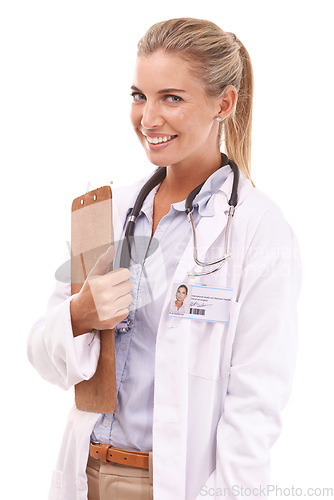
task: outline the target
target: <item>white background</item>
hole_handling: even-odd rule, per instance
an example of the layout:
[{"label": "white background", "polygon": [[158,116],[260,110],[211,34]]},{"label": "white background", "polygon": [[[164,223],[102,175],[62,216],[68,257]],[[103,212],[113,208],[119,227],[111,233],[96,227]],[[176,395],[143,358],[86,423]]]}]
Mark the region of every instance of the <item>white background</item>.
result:
[{"label": "white background", "polygon": [[203,1],[129,2],[58,0],[3,0],[0,9],[0,56],[1,264],[3,293],[1,297],[1,394],[3,412],[1,416],[3,488],[11,487],[6,498],[45,500],[68,411],[72,404],[73,391],[66,393],[42,380],[27,362],[26,343],[31,324],[43,313],[54,284],[54,272],[63,261],[69,236],[71,200],[86,190],[87,182],[101,185],[112,180],[119,185],[147,174],[151,168],[139,146],[129,120],[130,88],[137,41],[152,23],[172,17],[200,17],[212,20],[241,39],[251,54],[255,76],[254,120],[252,166],[254,183],[278,203],[298,236],[304,261],[304,281],[300,304],[300,349],[292,397],[283,414],[283,432],[272,452],[272,484],[282,488],[334,487],[333,472],[333,346],[333,207],[333,36],[331,2],[238,0]]}]

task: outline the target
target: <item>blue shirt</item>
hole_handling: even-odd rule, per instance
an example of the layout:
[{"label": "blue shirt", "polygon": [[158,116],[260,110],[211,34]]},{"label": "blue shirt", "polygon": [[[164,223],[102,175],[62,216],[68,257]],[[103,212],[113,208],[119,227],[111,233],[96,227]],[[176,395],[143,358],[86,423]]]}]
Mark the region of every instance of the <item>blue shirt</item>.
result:
[{"label": "blue shirt", "polygon": [[[167,290],[179,261],[191,236],[191,228],[185,212],[185,200],[172,204],[169,212],[160,221],[152,239],[153,203],[158,186],[147,196],[136,222],[133,245],[131,249],[131,281],[133,285],[133,302],[129,316],[130,329],[125,333],[121,333],[119,324],[115,329],[116,378],[117,394],[117,409],[114,415],[101,415],[92,434],[92,440],[113,445],[122,449],[152,451],[152,435],[154,388],[154,369],[156,336],[161,313]],[[193,202],[193,218],[196,226],[200,218],[214,216],[214,195],[230,173],[232,168],[228,165],[214,172],[207,180]],[[115,269],[119,264],[119,250],[115,259]]]}]

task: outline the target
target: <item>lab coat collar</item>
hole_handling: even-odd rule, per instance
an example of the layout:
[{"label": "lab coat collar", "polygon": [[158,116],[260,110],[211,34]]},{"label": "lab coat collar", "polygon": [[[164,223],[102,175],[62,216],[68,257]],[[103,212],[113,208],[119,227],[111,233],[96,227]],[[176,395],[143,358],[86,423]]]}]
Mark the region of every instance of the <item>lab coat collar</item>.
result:
[{"label": "lab coat collar", "polygon": [[[241,204],[247,195],[253,188],[252,182],[239,170],[240,175],[238,191],[238,205]],[[233,172],[231,172],[224,183],[223,182],[219,189],[223,194],[224,192],[228,200],[231,195],[234,177]]]},{"label": "lab coat collar", "polygon": [[[133,185],[119,188],[113,193],[114,201],[113,205],[114,215],[114,228],[115,238],[119,237],[124,227],[126,217],[130,212],[134,204],[140,189],[147,180],[152,176],[152,171],[150,174]],[[203,190],[203,197],[201,203],[200,192],[198,201],[200,214],[210,217],[218,213],[227,212],[229,208],[228,201],[231,195],[234,176],[231,171],[226,180],[224,180],[218,188],[218,192],[213,196],[208,197]],[[242,203],[244,199],[253,188],[251,181],[240,171],[238,206]],[[173,204],[175,208],[184,211],[184,201]],[[226,219],[224,225],[217,225],[221,232],[225,226]],[[208,191],[213,187],[211,181],[208,185]],[[151,196],[155,195],[153,190]],[[218,172],[209,177],[215,176]],[[219,192],[223,194],[218,196]],[[201,225],[199,223],[199,231]],[[197,196],[194,201],[197,201]]]},{"label": "lab coat collar", "polygon": [[[220,188],[226,180],[231,172],[231,166],[227,165],[222,167],[213,173],[205,182],[201,190],[195,198],[193,204],[193,206],[197,208],[200,216],[211,217],[215,215],[214,206],[214,196],[211,196],[218,192]],[[151,221],[153,210],[153,200],[159,186],[156,186],[149,194],[146,199],[145,199],[140,213],[144,213]],[[176,211],[181,212],[185,212],[185,200],[174,203],[170,206]],[[131,202],[127,210],[126,215],[129,215],[134,205],[137,193],[133,192]],[[152,175],[151,173],[148,177],[142,180],[141,184],[144,184]]]},{"label": "lab coat collar", "polygon": [[[231,168],[228,164],[215,171],[205,182],[201,190],[194,199],[193,204],[194,207],[197,207],[198,211],[201,216],[210,217],[215,216],[214,203],[214,196],[219,190],[221,186],[225,181],[228,177],[231,172]],[[172,206],[175,210],[183,212],[185,211],[185,199],[183,201],[172,204]]]}]

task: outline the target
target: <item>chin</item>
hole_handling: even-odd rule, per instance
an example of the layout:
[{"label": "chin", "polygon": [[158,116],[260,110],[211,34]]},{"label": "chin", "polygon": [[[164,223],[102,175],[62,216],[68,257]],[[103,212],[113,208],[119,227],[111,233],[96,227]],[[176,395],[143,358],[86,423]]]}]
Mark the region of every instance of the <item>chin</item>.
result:
[{"label": "chin", "polygon": [[146,155],[150,163],[159,167],[166,167],[170,165],[172,163],[166,159],[168,158],[163,158],[162,155],[159,159],[159,155],[153,155],[152,156],[151,151],[146,151]]}]

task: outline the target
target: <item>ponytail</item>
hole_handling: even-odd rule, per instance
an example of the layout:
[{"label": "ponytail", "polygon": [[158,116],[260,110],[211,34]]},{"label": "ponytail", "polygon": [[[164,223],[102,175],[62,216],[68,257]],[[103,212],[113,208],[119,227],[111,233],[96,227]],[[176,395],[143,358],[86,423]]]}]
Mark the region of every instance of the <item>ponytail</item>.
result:
[{"label": "ponytail", "polygon": [[253,93],[253,70],[248,52],[242,43],[238,41],[240,44],[240,57],[242,61],[243,67],[241,80],[235,112],[227,118],[224,124],[224,132],[225,148],[227,156],[237,164],[246,176],[250,179],[251,161],[251,143],[252,121]]}]

